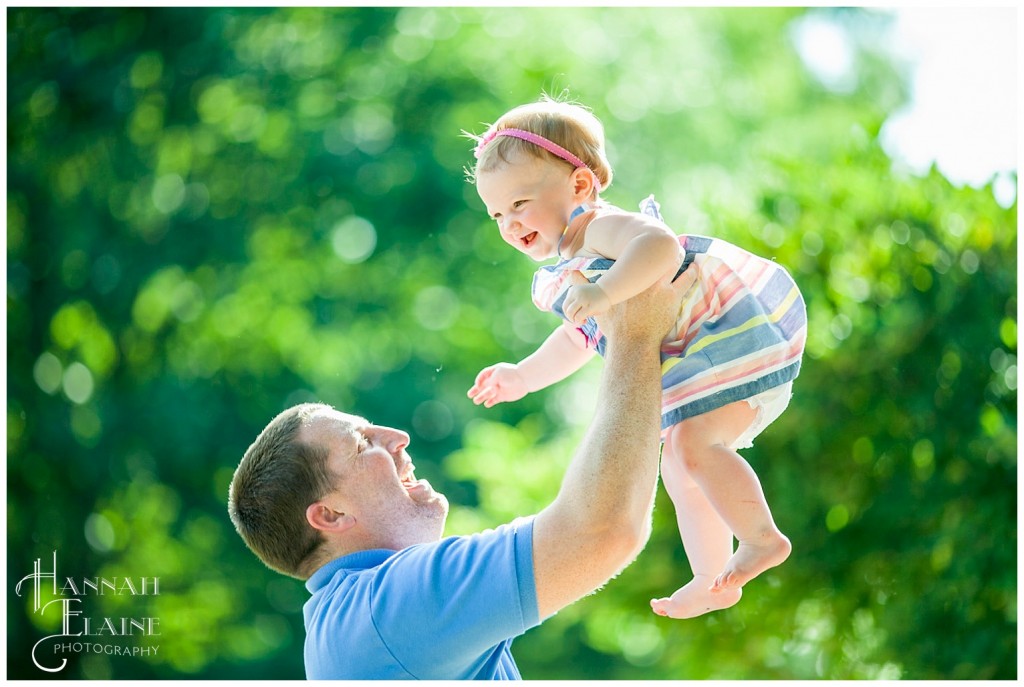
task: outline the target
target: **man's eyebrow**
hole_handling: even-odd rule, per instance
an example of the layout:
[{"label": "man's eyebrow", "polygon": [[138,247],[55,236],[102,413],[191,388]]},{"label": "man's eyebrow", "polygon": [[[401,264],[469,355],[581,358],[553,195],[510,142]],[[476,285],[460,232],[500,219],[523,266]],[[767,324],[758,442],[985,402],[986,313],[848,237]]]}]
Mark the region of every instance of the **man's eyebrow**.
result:
[{"label": "man's eyebrow", "polygon": [[374,426],[367,419],[357,416],[352,416],[352,420],[349,424],[349,436],[352,436],[358,444],[366,439],[364,431]]}]

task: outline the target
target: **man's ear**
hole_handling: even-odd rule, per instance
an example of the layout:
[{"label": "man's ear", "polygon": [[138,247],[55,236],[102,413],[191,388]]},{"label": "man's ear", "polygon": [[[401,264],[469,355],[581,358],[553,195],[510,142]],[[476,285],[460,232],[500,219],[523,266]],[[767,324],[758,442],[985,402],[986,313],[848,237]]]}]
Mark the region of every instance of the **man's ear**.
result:
[{"label": "man's ear", "polygon": [[356,524],[356,519],[350,514],[337,511],[321,501],[317,501],[307,507],[306,512],[306,519],[310,526],[320,531],[341,533]]}]

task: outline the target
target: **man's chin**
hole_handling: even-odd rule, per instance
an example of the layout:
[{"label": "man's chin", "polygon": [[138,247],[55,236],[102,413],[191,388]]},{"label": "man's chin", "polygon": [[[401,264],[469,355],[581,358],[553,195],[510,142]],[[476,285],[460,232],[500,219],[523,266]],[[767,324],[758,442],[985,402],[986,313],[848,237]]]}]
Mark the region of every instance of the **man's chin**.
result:
[{"label": "man's chin", "polygon": [[447,517],[450,507],[447,498],[442,494],[431,489],[429,491],[421,490],[416,493],[409,493],[417,510],[424,519],[444,521]]},{"label": "man's chin", "polygon": [[448,500],[443,494],[437,494],[435,503],[436,503],[440,511],[439,516],[442,521],[446,520],[450,507]]},{"label": "man's chin", "polygon": [[437,499],[435,503],[438,509],[436,514],[438,526],[438,539],[440,539],[443,534],[449,512],[449,503],[446,497],[442,494],[437,494]]}]

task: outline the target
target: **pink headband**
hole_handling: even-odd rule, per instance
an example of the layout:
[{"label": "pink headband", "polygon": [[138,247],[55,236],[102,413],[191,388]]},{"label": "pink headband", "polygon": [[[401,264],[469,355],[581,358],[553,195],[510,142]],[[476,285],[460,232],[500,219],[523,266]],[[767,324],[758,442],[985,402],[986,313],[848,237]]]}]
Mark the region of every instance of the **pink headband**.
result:
[{"label": "pink headband", "polygon": [[491,132],[483,136],[473,154],[478,160],[484,149],[491,141],[500,136],[509,136],[530,142],[569,162],[578,168],[590,168],[582,160],[561,146],[537,134],[524,130],[512,128],[507,128]]}]

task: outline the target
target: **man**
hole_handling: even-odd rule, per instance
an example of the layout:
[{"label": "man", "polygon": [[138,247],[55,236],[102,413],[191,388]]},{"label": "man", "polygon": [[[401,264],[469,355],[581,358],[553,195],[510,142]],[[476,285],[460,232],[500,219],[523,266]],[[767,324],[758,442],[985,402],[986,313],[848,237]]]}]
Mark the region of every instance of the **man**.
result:
[{"label": "man", "polygon": [[479,534],[441,539],[449,504],[426,480],[417,480],[408,452],[409,435],[320,404],[302,404],[276,416],[245,453],[231,483],[228,512],[245,542],[269,567],[305,581],[312,596],[304,607],[306,675],[311,679],[520,679],[510,648],[512,639],[607,582],[633,560],[648,539],[658,468],[660,416],[660,342],[673,317],[652,318],[651,313],[669,313],[683,286],[658,284],[598,319],[609,341],[595,418],[571,462],[556,499],[540,513]]}]

